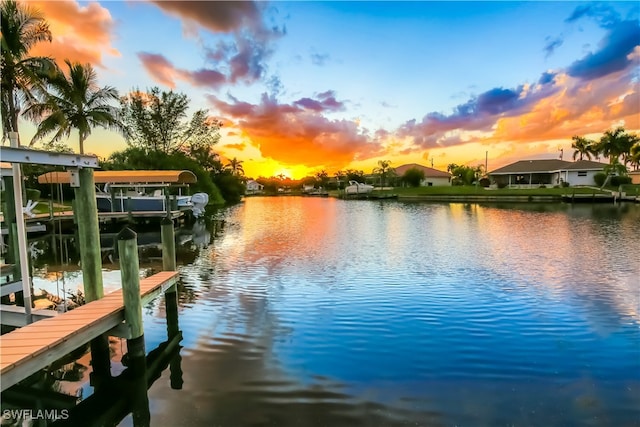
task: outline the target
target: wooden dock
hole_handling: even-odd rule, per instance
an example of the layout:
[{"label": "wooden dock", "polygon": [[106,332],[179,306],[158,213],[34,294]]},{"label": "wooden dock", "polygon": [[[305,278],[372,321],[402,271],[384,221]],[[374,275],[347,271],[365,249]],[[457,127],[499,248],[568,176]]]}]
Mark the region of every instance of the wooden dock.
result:
[{"label": "wooden dock", "polygon": [[[122,325],[125,319],[122,290],[117,290],[76,309],[50,318],[38,321],[3,335],[0,340],[0,389],[3,391],[49,365],[85,343]],[[146,304],[160,293],[165,291],[178,281],[178,273],[174,271],[163,271],[140,281],[141,304]],[[119,331],[118,336],[126,336],[126,329]]]}]

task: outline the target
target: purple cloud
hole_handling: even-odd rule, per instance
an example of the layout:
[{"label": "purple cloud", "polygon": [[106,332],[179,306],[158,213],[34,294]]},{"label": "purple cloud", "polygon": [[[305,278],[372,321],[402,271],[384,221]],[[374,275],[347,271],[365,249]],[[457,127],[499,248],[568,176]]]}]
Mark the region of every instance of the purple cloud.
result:
[{"label": "purple cloud", "polygon": [[586,80],[590,80],[604,76],[625,69],[633,64],[632,60],[628,58],[629,54],[633,52],[636,47],[640,45],[640,26],[637,20],[629,20],[621,22],[611,29],[601,42],[599,50],[590,53],[581,59],[574,62],[567,68],[567,72],[570,76]]},{"label": "purple cloud", "polygon": [[538,83],[532,87],[519,86],[515,89],[493,88],[455,107],[452,113],[448,115],[438,112],[431,112],[425,115],[420,122],[414,119],[404,123],[397,131],[399,137],[411,137],[416,145],[427,147],[449,146],[464,143],[460,138],[445,136],[447,132],[458,130],[470,130],[489,131],[499,118],[517,116],[525,111],[541,99],[549,96],[558,91],[554,81],[555,73],[544,73],[540,78]]}]

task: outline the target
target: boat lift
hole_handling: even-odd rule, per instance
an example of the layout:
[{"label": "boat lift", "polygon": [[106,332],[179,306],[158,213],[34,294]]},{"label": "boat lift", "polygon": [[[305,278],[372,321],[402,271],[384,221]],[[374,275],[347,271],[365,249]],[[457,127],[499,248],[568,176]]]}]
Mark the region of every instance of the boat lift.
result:
[{"label": "boat lift", "polygon": [[[80,187],[79,168],[89,168],[94,169],[99,167],[97,156],[51,152],[20,147],[17,132],[9,132],[10,147],[0,147],[0,160],[12,164],[12,173],[13,189],[6,189],[13,192],[17,239],[18,256],[24,303],[24,322],[27,324],[32,322],[32,306],[31,283],[29,268],[29,257],[27,249],[26,223],[23,212],[23,198],[22,187],[23,181],[21,169],[21,164],[37,164],[67,167],[72,178],[71,184],[76,187]],[[12,313],[16,310],[9,310],[10,307],[2,307],[3,315]],[[11,234],[11,223],[8,228]],[[7,206],[7,211],[13,207]]]}]

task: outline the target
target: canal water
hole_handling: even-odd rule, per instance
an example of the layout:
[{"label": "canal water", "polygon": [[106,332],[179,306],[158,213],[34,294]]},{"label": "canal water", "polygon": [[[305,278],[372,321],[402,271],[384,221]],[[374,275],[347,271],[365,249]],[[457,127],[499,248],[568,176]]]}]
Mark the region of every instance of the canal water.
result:
[{"label": "canal water", "polygon": [[[380,426],[403,425],[436,426],[640,426],[640,205],[495,205],[346,201],[331,198],[255,197],[217,213],[217,226],[199,224],[178,246],[182,280],[179,321],[183,336],[181,355],[182,384],[179,390],[170,387],[170,369],[166,369],[148,391],[151,426]],[[162,298],[143,310],[148,350],[167,338]],[[38,264],[35,288],[74,287],[78,273],[54,273],[56,265]],[[141,259],[147,272],[158,268],[157,245],[141,248]],[[119,271],[105,271],[105,288],[118,281]],[[116,341],[111,369],[121,367]],[[80,394],[91,395],[91,386],[83,382]],[[104,251],[105,265],[111,260],[107,241]],[[120,425],[134,425],[130,415]],[[74,387],[61,381],[59,389]],[[58,251],[65,254],[65,247],[58,242]]]}]

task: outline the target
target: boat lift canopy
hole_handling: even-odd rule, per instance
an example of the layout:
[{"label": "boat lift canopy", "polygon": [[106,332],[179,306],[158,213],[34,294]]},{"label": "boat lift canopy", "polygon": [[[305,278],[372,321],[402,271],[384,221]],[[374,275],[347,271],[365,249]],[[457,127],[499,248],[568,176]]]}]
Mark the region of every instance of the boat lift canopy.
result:
[{"label": "boat lift canopy", "polygon": [[[113,171],[94,171],[94,181],[96,184],[103,183],[137,186],[154,185],[152,186],[173,185],[185,185],[197,182],[197,178],[193,172],[186,170],[125,170]],[[42,184],[69,184],[71,180],[70,172],[63,172],[55,171],[43,174],[38,177],[38,182]]]}]

